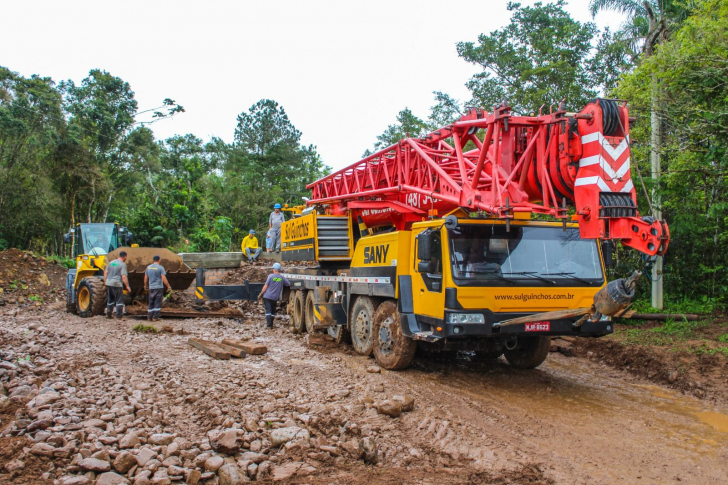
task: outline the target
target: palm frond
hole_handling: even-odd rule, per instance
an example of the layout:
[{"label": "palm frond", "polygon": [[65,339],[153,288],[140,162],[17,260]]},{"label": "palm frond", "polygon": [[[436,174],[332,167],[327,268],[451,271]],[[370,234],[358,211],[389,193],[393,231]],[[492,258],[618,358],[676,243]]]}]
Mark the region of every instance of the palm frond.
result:
[{"label": "palm frond", "polygon": [[611,10],[634,17],[645,15],[646,11],[643,2],[639,0],[590,0],[589,9],[593,18],[602,10]]}]

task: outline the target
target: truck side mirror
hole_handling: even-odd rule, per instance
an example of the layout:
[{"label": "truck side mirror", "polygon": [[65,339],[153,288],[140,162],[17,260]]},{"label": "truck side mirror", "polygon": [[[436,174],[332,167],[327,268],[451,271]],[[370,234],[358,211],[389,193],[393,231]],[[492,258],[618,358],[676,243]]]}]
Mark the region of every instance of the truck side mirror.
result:
[{"label": "truck side mirror", "polygon": [[417,271],[421,273],[430,273],[434,272],[435,268],[435,263],[430,260],[426,260],[428,261],[421,261],[419,262],[417,267]]},{"label": "truck side mirror", "polygon": [[417,236],[418,247],[417,254],[419,260],[430,262],[429,261],[432,257],[434,246],[434,241],[436,233],[428,229],[424,231]]},{"label": "truck side mirror", "polygon": [[602,251],[605,267],[609,268],[613,268],[613,259],[614,245],[611,240],[606,240],[602,242]]},{"label": "truck side mirror", "polygon": [[66,233],[63,237],[63,242],[67,244],[72,242],[72,237],[70,233]]}]

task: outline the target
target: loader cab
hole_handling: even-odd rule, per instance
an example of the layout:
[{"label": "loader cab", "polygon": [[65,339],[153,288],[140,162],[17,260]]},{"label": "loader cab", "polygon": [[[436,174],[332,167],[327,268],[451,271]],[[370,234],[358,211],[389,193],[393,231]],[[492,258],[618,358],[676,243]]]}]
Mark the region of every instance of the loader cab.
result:
[{"label": "loader cab", "polygon": [[124,245],[128,245],[131,239],[131,234],[125,229],[114,223],[83,223],[79,225],[63,238],[68,242],[73,241],[73,256],[77,257],[81,255],[103,256],[116,249]]}]

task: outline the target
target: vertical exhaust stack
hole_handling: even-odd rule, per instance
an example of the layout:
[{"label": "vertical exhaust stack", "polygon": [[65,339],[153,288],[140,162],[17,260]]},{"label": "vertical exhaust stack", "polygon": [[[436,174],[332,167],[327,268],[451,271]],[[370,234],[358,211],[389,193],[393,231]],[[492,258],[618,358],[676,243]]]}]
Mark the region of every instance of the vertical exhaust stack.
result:
[{"label": "vertical exhaust stack", "polygon": [[372,233],[371,232],[367,227],[362,218],[360,214],[357,218],[361,238],[362,237],[368,236]]}]

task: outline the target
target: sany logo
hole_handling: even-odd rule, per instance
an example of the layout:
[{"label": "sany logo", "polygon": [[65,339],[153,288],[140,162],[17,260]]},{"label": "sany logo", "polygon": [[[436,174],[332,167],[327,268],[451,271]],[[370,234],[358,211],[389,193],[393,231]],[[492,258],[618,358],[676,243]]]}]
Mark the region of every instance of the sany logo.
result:
[{"label": "sany logo", "polygon": [[386,262],[389,245],[368,246],[364,248],[364,264],[380,264]]},{"label": "sany logo", "polygon": [[532,331],[550,331],[550,322],[536,322],[532,323],[529,323],[525,324],[525,331],[529,332]]}]

